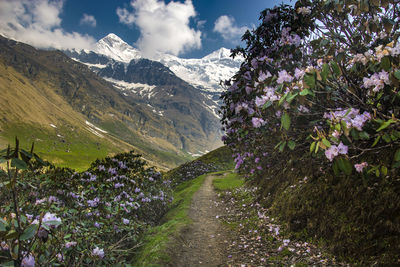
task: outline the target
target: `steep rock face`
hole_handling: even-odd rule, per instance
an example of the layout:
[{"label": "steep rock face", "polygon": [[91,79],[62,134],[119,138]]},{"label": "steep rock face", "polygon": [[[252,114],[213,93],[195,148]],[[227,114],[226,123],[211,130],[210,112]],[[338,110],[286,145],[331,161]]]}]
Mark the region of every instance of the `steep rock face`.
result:
[{"label": "steep rock face", "polygon": [[[140,58],[140,52],[127,44],[114,34],[110,34],[98,42],[95,52],[91,51],[64,51],[70,57],[87,65],[100,76],[110,82],[121,91],[128,101],[135,103],[142,103],[149,107],[152,111],[170,123],[181,135],[182,148],[196,154],[203,152],[211,149],[190,149],[192,143],[203,141],[210,147],[216,148],[222,144],[220,140],[221,133],[218,112],[218,104],[219,92],[206,92],[194,87],[189,83],[179,77],[165,65],[157,61]],[[221,49],[226,54],[210,55],[207,61],[226,55],[228,49]],[[105,65],[103,59],[106,54],[109,59]]]},{"label": "steep rock face", "polygon": [[[32,85],[40,91],[41,84],[45,84],[47,88],[51,88],[52,92],[60,97],[77,112],[83,115],[90,121],[100,126],[115,138],[123,140],[136,146],[139,150],[149,154],[158,154],[161,150],[167,162],[170,156],[178,158],[184,156],[181,151],[193,152],[209,150],[219,145],[219,137],[215,130],[219,121],[209,112],[204,110],[198,111],[193,109],[193,107],[200,109],[198,101],[193,103],[179,96],[176,86],[166,86],[158,91],[154,91],[161,102],[153,107],[147,102],[148,96],[155,87],[146,87],[149,94],[142,93],[142,97],[133,89],[141,89],[136,86],[129,89],[122,90],[117,85],[104,80],[86,66],[68,57],[60,51],[46,51],[38,50],[30,46],[7,39],[0,36],[0,61],[5,67],[9,66],[28,79]],[[93,61],[89,64],[103,64],[102,57],[87,53]],[[211,121],[210,125],[201,125],[199,121],[202,115]],[[118,70],[121,76],[127,75],[126,69],[124,65]],[[189,111],[179,108],[175,109],[173,103],[178,103],[182,106],[186,106]],[[163,96],[171,98],[166,102],[162,102]],[[174,93],[178,97],[171,97]]]}]

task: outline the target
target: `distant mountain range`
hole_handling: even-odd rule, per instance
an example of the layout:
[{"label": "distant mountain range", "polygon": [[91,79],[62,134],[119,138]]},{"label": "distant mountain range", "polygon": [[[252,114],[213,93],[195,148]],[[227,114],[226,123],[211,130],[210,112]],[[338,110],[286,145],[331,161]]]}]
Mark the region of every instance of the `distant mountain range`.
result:
[{"label": "distant mountain range", "polygon": [[[209,99],[213,100],[218,104],[219,96],[223,89],[220,85],[220,81],[230,79],[237,71],[243,61],[243,57],[237,57],[233,60],[230,56],[230,50],[225,48],[221,48],[200,59],[186,59],[167,54],[157,54],[152,60],[161,63],[170,69],[174,74],[194,87],[206,95]],[[143,59],[141,52],[128,44],[115,34],[111,33],[105,37],[98,41],[93,51],[87,50],[71,50],[65,51],[66,54],[79,61],[87,65],[94,70],[97,71],[114,62],[119,62],[125,65],[129,64],[133,60]],[[107,77],[105,72],[99,72],[100,76]],[[117,71],[121,73],[122,69],[120,64]]]}]

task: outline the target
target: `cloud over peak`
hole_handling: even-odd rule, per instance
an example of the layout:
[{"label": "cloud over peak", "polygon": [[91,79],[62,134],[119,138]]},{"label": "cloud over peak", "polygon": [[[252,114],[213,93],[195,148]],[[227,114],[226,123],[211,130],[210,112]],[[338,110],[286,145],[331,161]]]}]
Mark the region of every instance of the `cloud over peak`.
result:
[{"label": "cloud over peak", "polygon": [[119,18],[120,22],[129,25],[136,25],[140,31],[140,36],[136,44],[145,56],[150,57],[154,56],[156,52],[171,53],[169,54],[178,55],[189,50],[201,48],[201,31],[194,29],[190,27],[190,19],[197,15],[191,0],[186,0],[184,3],[171,1],[167,4],[162,0],[132,0],[130,4],[133,10],[131,11],[125,8],[118,8],[116,12]]},{"label": "cloud over peak", "polygon": [[89,15],[85,13],[84,13],[80,21],[81,26],[82,25],[85,24],[91,26],[91,27],[95,27],[97,23],[95,17],[93,15]]},{"label": "cloud over peak", "polygon": [[241,36],[245,33],[248,28],[244,26],[243,27],[239,27],[235,25],[235,20],[232,16],[223,15],[218,18],[215,22],[213,31],[218,33],[222,36],[224,40],[233,42],[234,43],[239,43],[241,39]]},{"label": "cloud over peak", "polygon": [[90,48],[95,42],[94,38],[87,35],[82,35],[76,32],[65,32],[61,27],[61,20],[60,15],[62,11],[64,1],[60,0],[0,0],[0,33],[10,38],[27,43],[39,48],[54,48],[59,49],[78,48],[76,49]]}]

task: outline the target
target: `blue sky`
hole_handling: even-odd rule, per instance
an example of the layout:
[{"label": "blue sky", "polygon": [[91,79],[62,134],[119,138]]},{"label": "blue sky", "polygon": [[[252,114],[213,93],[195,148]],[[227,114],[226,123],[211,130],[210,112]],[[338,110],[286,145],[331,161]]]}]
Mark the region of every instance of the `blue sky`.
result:
[{"label": "blue sky", "polygon": [[70,48],[89,48],[98,40],[112,32],[119,36],[128,43],[139,49],[146,54],[151,54],[158,51],[188,58],[193,57],[202,57],[221,47],[232,48],[240,44],[240,36],[246,29],[250,29],[258,25],[258,16],[263,9],[284,3],[294,3],[287,0],[281,1],[271,0],[172,0],[43,0],[0,0],[0,33],[7,36],[33,45],[40,48],[54,47],[59,49]]}]

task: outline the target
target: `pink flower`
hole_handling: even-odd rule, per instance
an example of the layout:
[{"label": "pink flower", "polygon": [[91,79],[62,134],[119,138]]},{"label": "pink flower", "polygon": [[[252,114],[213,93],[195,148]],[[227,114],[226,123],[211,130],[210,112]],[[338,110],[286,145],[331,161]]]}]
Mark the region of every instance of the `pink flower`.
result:
[{"label": "pink flower", "polygon": [[334,157],[335,157],[339,154],[339,150],[337,146],[336,145],[332,145],[329,149],[325,150],[325,156],[330,160],[328,161],[332,161]]},{"label": "pink flower", "polygon": [[335,130],[334,131],[332,134],[333,137],[338,138],[340,137],[341,133],[339,131]]},{"label": "pink flower", "polygon": [[359,164],[355,164],[354,166],[357,172],[361,173],[362,172],[364,168],[368,166],[368,163],[367,162],[363,162]]}]

